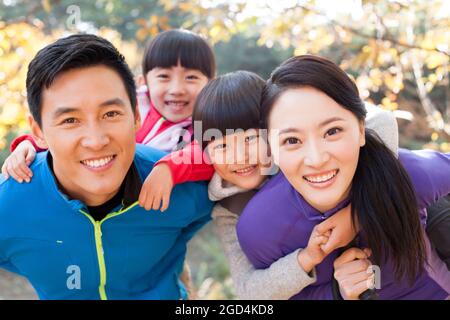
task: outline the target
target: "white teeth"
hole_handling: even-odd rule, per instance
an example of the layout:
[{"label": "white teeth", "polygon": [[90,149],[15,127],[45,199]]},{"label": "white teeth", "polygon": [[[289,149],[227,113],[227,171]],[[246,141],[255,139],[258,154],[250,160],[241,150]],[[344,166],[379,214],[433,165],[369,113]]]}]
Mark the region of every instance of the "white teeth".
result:
[{"label": "white teeth", "polygon": [[305,176],[305,179],[310,182],[319,183],[327,181],[334,177],[337,173],[337,170],[334,171],[329,173],[329,174],[317,176]]},{"label": "white teeth", "polygon": [[89,167],[94,168],[96,168],[104,166],[110,162],[114,157],[112,156],[104,158],[93,160],[87,160],[81,161],[81,162]]},{"label": "white teeth", "polygon": [[167,104],[177,107],[181,107],[186,105],[189,103],[185,102],[173,101],[168,101]]},{"label": "white teeth", "polygon": [[254,166],[250,166],[252,167],[243,168],[245,169],[235,170],[235,172],[240,173],[247,173],[251,171],[256,167]]}]

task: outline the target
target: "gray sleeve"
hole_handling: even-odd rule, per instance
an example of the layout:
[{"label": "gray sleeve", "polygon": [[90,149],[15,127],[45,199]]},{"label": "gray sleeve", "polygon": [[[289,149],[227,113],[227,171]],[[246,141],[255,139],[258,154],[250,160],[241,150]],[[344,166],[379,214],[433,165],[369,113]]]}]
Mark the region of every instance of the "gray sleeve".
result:
[{"label": "gray sleeve", "polygon": [[389,149],[394,152],[394,154],[398,155],[398,146],[399,142],[398,137],[398,125],[395,117],[393,112],[387,111],[368,103],[365,104],[365,105],[368,112],[366,118],[366,126],[371,129],[375,131],[380,137]]},{"label": "gray sleeve", "polygon": [[219,237],[230,266],[230,271],[237,297],[240,299],[251,300],[286,300],[301,291],[302,289],[316,281],[315,271],[311,272],[311,275],[307,274],[300,266],[297,261],[297,256],[300,249],[293,252],[275,262],[268,269],[255,269],[243,252],[239,244],[236,232],[236,228],[238,216],[217,204],[212,213],[215,230]]}]

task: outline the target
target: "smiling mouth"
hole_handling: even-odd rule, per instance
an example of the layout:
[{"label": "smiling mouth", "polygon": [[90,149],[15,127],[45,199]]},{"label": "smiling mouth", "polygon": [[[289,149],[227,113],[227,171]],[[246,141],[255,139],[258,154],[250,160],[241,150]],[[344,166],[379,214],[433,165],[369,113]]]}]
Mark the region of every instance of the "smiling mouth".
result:
[{"label": "smiling mouth", "polygon": [[318,184],[324,183],[329,181],[331,180],[338,174],[339,170],[340,169],[336,169],[336,170],[329,171],[328,173],[317,175],[306,175],[302,178],[311,183]]},{"label": "smiling mouth", "polygon": [[176,109],[181,109],[187,106],[190,103],[187,101],[166,101],[165,103],[166,105]]},{"label": "smiling mouth", "polygon": [[115,159],[116,155],[111,155],[113,156],[109,156],[101,158],[91,159],[79,161],[81,163],[87,167],[93,169],[97,169],[102,168],[107,166]]},{"label": "smiling mouth", "polygon": [[233,172],[239,175],[247,175],[251,174],[255,170],[257,166],[255,165],[251,166],[249,166],[241,169],[235,170]]}]

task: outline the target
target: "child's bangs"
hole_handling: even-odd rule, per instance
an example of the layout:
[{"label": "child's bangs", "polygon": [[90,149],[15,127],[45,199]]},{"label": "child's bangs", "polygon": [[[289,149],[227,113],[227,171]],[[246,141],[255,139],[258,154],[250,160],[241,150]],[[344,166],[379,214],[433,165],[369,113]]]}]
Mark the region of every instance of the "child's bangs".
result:
[{"label": "child's bangs", "polygon": [[176,31],[163,34],[155,39],[146,50],[144,57],[143,72],[146,73],[154,68],[169,68],[177,66],[179,61],[183,68],[198,70],[211,80],[215,74],[215,60],[213,52],[205,40],[197,35],[186,32]]}]

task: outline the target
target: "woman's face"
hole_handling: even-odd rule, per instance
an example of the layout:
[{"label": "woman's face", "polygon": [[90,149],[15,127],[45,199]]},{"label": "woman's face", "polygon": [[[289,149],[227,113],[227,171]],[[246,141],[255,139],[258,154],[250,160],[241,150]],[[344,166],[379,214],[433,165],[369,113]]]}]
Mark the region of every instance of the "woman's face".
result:
[{"label": "woman's face", "polygon": [[341,106],[325,94],[311,87],[302,87],[286,90],[276,101],[269,116],[270,143],[274,160],[291,184],[305,199],[308,203],[320,211],[325,212],[334,208],[337,204],[348,196],[358,162],[360,147],[365,144],[364,126],[352,113]]},{"label": "woman's face", "polygon": [[226,135],[221,138],[217,138],[208,144],[207,151],[216,172],[226,181],[245,189],[253,189],[259,187],[266,177],[265,173],[272,163],[271,158],[268,154],[268,146],[265,138],[261,136],[259,129],[251,129],[244,131],[236,131],[235,133]]}]

